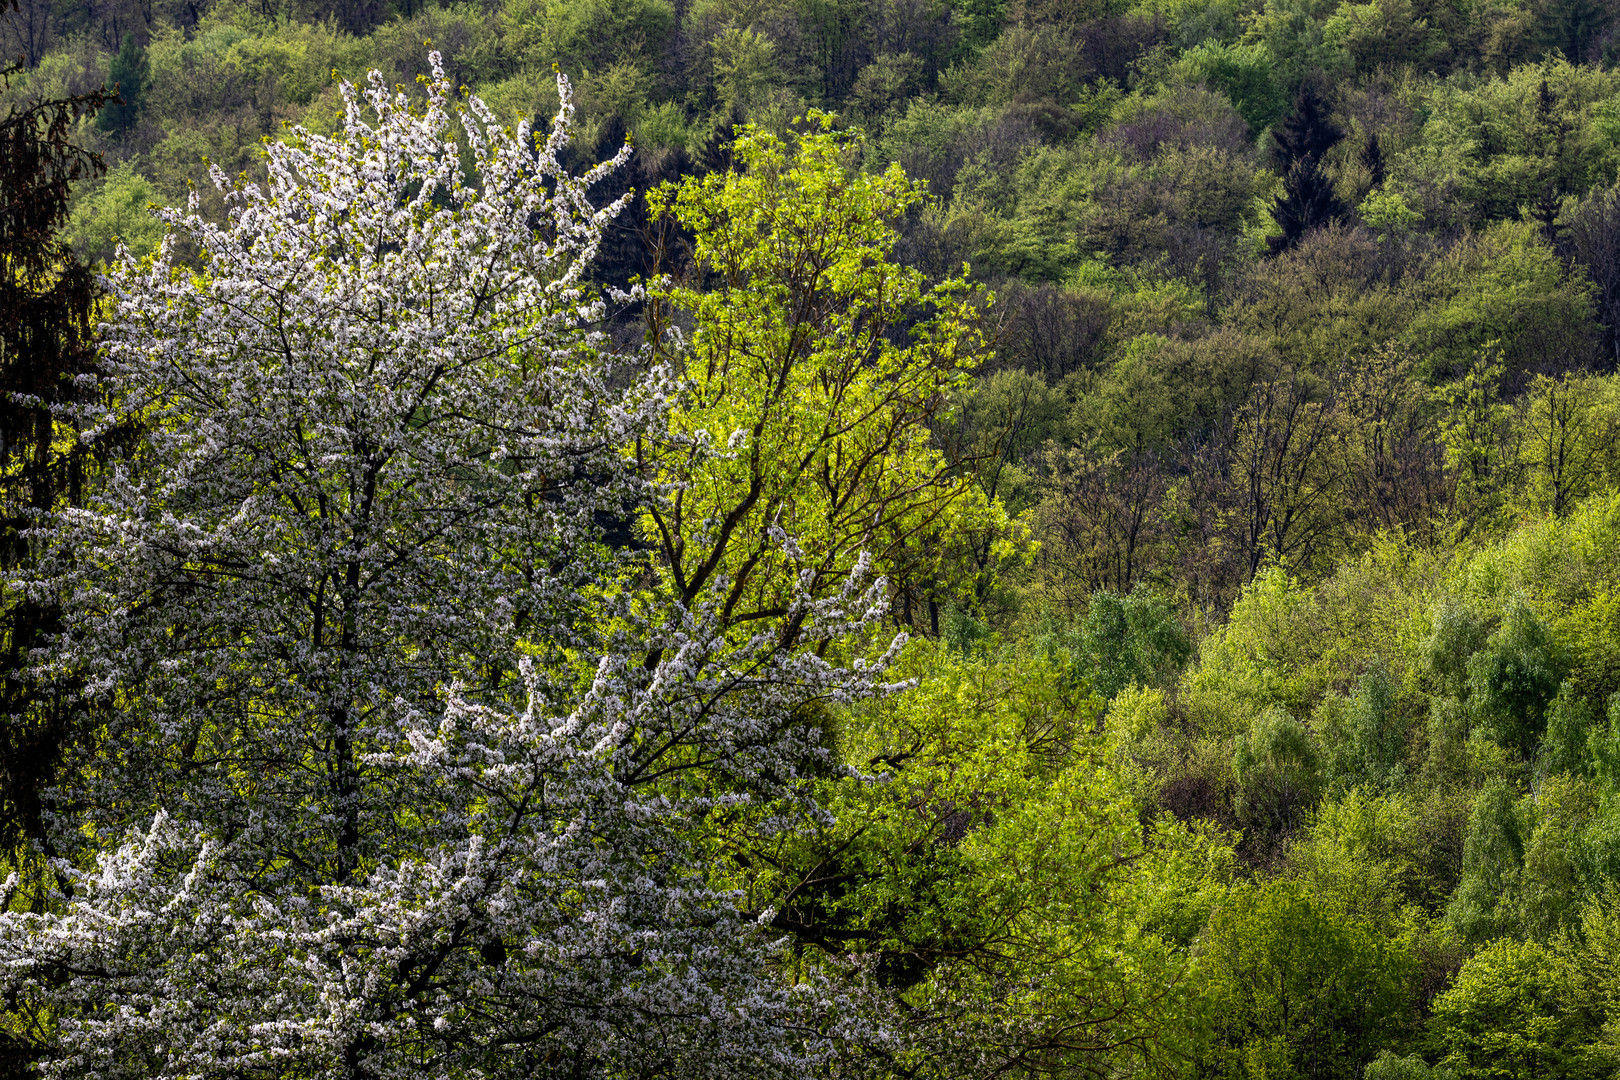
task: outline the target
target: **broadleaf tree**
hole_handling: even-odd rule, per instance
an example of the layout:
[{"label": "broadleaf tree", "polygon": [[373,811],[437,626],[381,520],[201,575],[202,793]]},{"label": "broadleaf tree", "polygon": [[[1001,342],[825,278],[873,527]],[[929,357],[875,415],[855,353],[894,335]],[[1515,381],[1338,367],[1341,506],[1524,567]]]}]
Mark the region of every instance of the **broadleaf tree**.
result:
[{"label": "broadleaf tree", "polygon": [[1118,775],[1105,764],[1100,700],[1084,685],[1066,677],[1059,659],[1024,653],[953,655],[944,645],[928,644],[908,650],[906,666],[918,679],[913,692],[851,710],[840,732],[846,757],[886,776],[883,784],[842,777],[828,781],[836,818],[820,832],[768,838],[751,852],[743,873],[750,889],[775,896],[778,920],[825,951],[872,955],[872,977],[904,1006],[897,1028],[905,1039],[886,1062],[892,1076],[926,1077],[1175,1075],[1192,1046],[1197,1020],[1188,979],[1189,959],[1160,922],[1174,855],[1163,834],[1144,829]]},{"label": "broadleaf tree", "polygon": [[[669,486],[645,481],[631,447],[663,439],[707,440],[666,421],[677,377],[647,352],[615,355],[598,327],[607,303],[588,286],[588,262],[619,203],[596,208],[587,191],[629,153],[576,177],[557,162],[570,136],[570,87],[548,136],[502,127],[475,97],[458,106],[436,57],[417,106],[373,74],[367,90],[344,85],[345,123],[330,138],[301,130],[268,148],[264,187],[213,176],[230,209],[223,225],[190,208],[163,212],[169,235],[154,257],[117,263],[96,401],[79,415],[90,433],[137,418],[144,434],[79,508],[56,513],[39,531],[44,565],[11,584],[63,609],[63,627],[37,655],[33,678],[72,693],[98,733],[66,771],[53,821],[59,886],[38,911],[0,913],[0,994],[38,1041],[44,1077],[755,1076],[802,1073],[849,1031],[870,1042],[885,1036],[828,976],[781,977],[782,937],[711,876],[701,853],[705,821],[722,807],[785,800],[816,817],[810,781],[833,764],[808,714],[876,692],[886,660],[840,668],[820,659],[827,643],[863,636],[887,609],[886,586],[858,557],[832,590],[798,589],[745,636],[726,632],[722,585],[669,597],[635,546],[608,543],[612,525],[672,497]],[[811,559],[780,527],[771,535],[800,583]]]},{"label": "broadleaf tree", "polygon": [[[648,513],[646,529],[679,596],[694,596],[723,578],[728,583],[723,615],[742,625],[779,617],[795,585],[784,552],[770,537],[776,524],[796,537],[817,571],[813,588],[834,590],[866,551],[894,585],[902,617],[912,600],[940,602],[972,587],[970,542],[1001,555],[1012,537],[1004,509],[978,489],[972,472],[946,455],[929,430],[955,406],[988,349],[976,300],[961,278],[929,287],[922,272],[895,259],[899,220],[926,198],[924,189],[896,164],[876,175],[857,170],[858,135],[833,130],[830,117],[812,112],[806,130],[786,139],[745,127],[732,147],[733,168],[657,188],[648,197],[669,238],[661,263],[684,274],[660,279],[648,290],[650,335],[685,375],[684,392],[672,405],[672,427],[690,437],[701,430],[728,438],[723,457],[694,437],[654,447],[648,462],[680,492]],[[682,266],[674,239],[684,229],[692,238]]]}]

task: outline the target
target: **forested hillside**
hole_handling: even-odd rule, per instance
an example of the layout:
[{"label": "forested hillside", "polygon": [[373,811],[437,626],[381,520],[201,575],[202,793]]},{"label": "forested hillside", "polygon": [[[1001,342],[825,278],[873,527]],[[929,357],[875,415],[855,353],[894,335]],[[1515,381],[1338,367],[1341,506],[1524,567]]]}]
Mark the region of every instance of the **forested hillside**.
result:
[{"label": "forested hillside", "polygon": [[0,705],[0,1078],[718,1077],[1470,1080],[1620,1077],[1620,7],[1581,0],[0,0],[0,55],[21,57],[0,90]]}]

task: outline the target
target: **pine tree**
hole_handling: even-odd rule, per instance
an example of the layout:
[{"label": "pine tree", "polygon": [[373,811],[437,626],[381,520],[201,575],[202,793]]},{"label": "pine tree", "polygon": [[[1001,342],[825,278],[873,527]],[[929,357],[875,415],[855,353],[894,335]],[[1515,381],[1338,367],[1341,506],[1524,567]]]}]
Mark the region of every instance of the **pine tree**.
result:
[{"label": "pine tree", "polygon": [[[100,92],[12,107],[0,120],[0,573],[16,573],[32,561],[27,532],[41,516],[80,496],[87,454],[67,433],[62,407],[75,400],[81,379],[96,369],[90,322],[98,293],[88,267],[74,257],[61,235],[74,183],[103,171],[102,160],[75,143],[72,132],[80,118],[97,114],[107,96]],[[25,842],[49,844],[43,827],[44,791],[52,784],[74,721],[61,702],[40,697],[23,674],[30,651],[40,646],[58,622],[54,604],[10,593],[0,617],[0,852],[15,859]]]},{"label": "pine tree", "polygon": [[1383,184],[1386,178],[1386,165],[1380,141],[1376,133],[1371,133],[1360,154],[1360,162],[1368,174],[1370,187],[1375,188]]},{"label": "pine tree", "polygon": [[1307,87],[1297,98],[1294,109],[1273,134],[1279,161],[1285,170],[1283,190],[1273,208],[1273,216],[1283,233],[1268,240],[1269,251],[1275,256],[1293,247],[1310,232],[1346,218],[1349,212],[1333,190],[1331,182],[1321,168],[1322,157],[1343,138],[1343,131],[1331,122],[1315,92]]},{"label": "pine tree", "polygon": [[1528,216],[1539,224],[1548,243],[1558,245],[1561,236],[1557,220],[1562,213],[1564,198],[1572,181],[1568,150],[1570,142],[1571,126],[1547,79],[1543,78],[1538,86],[1534,149],[1537,155],[1538,189],[1528,210]]},{"label": "pine tree", "polygon": [[[74,399],[78,378],[96,370],[90,324],[97,292],[88,268],[71,254],[61,235],[74,183],[102,170],[102,162],[71,139],[77,120],[99,110],[105,95],[99,92],[11,107],[0,119],[0,572],[9,576],[30,566],[33,550],[26,533],[44,515],[79,496],[86,455],[69,439],[59,439],[60,407]],[[25,673],[29,654],[44,644],[60,617],[55,605],[8,592],[0,612],[0,866],[22,867],[33,880],[46,868],[30,855],[54,855],[44,826],[50,791],[59,780],[62,758],[72,740],[82,734],[75,712],[60,700],[40,693]],[[0,1032],[0,1079],[24,1080],[39,1049],[9,1025]],[[0,71],[2,84],[16,69]],[[11,6],[0,0],[0,15]]]},{"label": "pine tree", "polygon": [[1320,161],[1344,136],[1344,132],[1332,122],[1315,90],[1307,86],[1296,98],[1294,108],[1272,134],[1279,162],[1284,173],[1291,169],[1294,165],[1304,160]]},{"label": "pine tree", "polygon": [[121,135],[132,129],[139,118],[149,80],[149,64],[145,49],[137,45],[132,34],[125,33],[119,52],[114,56],[109,69],[109,82],[116,88],[116,96],[106,104],[97,117],[97,126],[100,130]]},{"label": "pine tree", "polygon": [[1284,179],[1284,191],[1272,209],[1273,217],[1282,230],[1282,234],[1268,239],[1269,249],[1273,255],[1289,250],[1312,231],[1343,220],[1348,216],[1348,211],[1334,191],[1331,182],[1314,159],[1307,158],[1296,163]]}]

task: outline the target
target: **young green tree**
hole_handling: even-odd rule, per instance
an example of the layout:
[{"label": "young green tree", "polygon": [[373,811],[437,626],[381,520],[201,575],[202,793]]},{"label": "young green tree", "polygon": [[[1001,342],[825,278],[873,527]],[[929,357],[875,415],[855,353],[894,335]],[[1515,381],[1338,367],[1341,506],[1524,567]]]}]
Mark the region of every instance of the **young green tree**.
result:
[{"label": "young green tree", "polygon": [[1462,1080],[1516,1080],[1580,1078],[1610,1075],[1605,1054],[1576,1001],[1569,998],[1559,957],[1545,946],[1504,937],[1488,943],[1463,966],[1452,986],[1434,1000],[1431,1030],[1436,1049],[1443,1055],[1440,1063]]},{"label": "young green tree", "polygon": [[157,197],[156,188],[126,160],[114,166],[99,189],[76,202],[67,225],[67,234],[76,251],[91,262],[113,263],[118,245],[122,244],[139,257],[155,251],[164,234],[163,224],[149,212]]},{"label": "young green tree", "polygon": [[667,503],[651,509],[644,524],[676,595],[686,601],[724,579],[723,621],[745,626],[780,615],[793,589],[788,552],[772,535],[778,529],[795,539],[815,593],[838,587],[865,551],[906,603],[914,596],[931,603],[972,587],[960,570],[970,543],[986,536],[994,548],[1007,524],[1004,511],[931,442],[929,423],[945,415],[985,351],[977,307],[959,278],[928,289],[921,272],[896,261],[897,221],[925,196],[897,165],[875,175],[855,170],[856,137],[833,130],[831,117],[812,113],[810,130],[788,140],[747,128],[733,147],[736,168],[657,189],[649,195],[655,214],[693,236],[685,268],[666,250],[665,269],[684,271],[683,278],[656,282],[649,291],[649,337],[686,378],[686,391],[674,405],[672,425],[691,445],[685,452],[643,447],[646,466],[660,482],[677,485]]},{"label": "young green tree", "polygon": [[1305,896],[1295,884],[1273,883],[1235,891],[1213,916],[1203,939],[1199,975],[1206,988],[1205,1000],[1214,1028],[1207,1068],[1212,1075],[1250,1080],[1279,1076],[1358,1079],[1377,1051],[1399,1043],[1414,1021],[1411,997],[1412,958],[1400,945],[1386,941],[1371,929]]},{"label": "young green tree", "polygon": [[1511,786],[1495,779],[1478,792],[1471,807],[1463,853],[1461,880],[1448,908],[1448,919],[1465,940],[1482,941],[1504,931],[1501,904],[1521,877],[1528,830],[1525,815]]},{"label": "young green tree", "polygon": [[1616,435],[1620,433],[1620,413],[1616,409],[1609,386],[1602,380],[1589,374],[1567,373],[1557,377],[1537,375],[1522,402],[1518,421],[1524,432],[1518,448],[1534,503],[1560,517],[1567,515],[1580,498],[1598,488],[1614,469]]},{"label": "young green tree", "polygon": [[1406,732],[1397,708],[1397,689],[1385,664],[1378,662],[1358,680],[1355,693],[1346,701],[1334,731],[1324,733],[1334,779],[1347,787],[1361,782],[1376,787],[1388,784],[1392,772],[1401,762],[1406,749]]},{"label": "young green tree", "polygon": [[1077,628],[1074,641],[1076,674],[1084,677],[1104,700],[1110,700],[1132,686],[1155,687],[1173,681],[1192,654],[1192,646],[1170,605],[1149,590],[1139,587],[1125,596],[1101,590],[1092,594],[1085,619]]},{"label": "young green tree", "polygon": [[1620,882],[1610,879],[1582,905],[1578,934],[1572,936],[1562,951],[1567,963],[1567,991],[1590,1025],[1604,1028],[1608,1053],[1615,1054],[1613,1042],[1620,1020]]},{"label": "young green tree", "polygon": [[1518,431],[1511,422],[1512,406],[1503,400],[1502,384],[1506,373],[1494,341],[1482,350],[1461,377],[1436,389],[1434,397],[1444,410],[1439,423],[1439,437],[1445,448],[1447,468],[1454,478],[1457,526],[1459,532],[1487,531],[1500,523],[1503,511],[1519,481],[1521,458],[1517,448]]}]

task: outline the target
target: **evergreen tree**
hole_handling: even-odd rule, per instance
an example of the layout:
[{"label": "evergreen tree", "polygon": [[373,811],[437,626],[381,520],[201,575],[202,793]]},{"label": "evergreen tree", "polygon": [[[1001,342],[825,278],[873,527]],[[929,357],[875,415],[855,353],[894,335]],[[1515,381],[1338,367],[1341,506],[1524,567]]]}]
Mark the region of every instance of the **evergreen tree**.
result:
[{"label": "evergreen tree", "polygon": [[1311,231],[1345,219],[1349,214],[1321,167],[1322,157],[1343,138],[1344,132],[1332,122],[1316,92],[1307,86],[1296,99],[1295,108],[1273,133],[1277,158],[1285,171],[1283,192],[1273,207],[1273,216],[1283,233],[1268,240],[1269,251],[1274,255],[1290,249]]},{"label": "evergreen tree", "polygon": [[1294,108],[1272,134],[1279,163],[1283,171],[1290,171],[1297,163],[1308,160],[1319,162],[1344,136],[1344,131],[1332,122],[1320,97],[1313,88],[1307,87],[1301,91],[1295,100]]},{"label": "evergreen tree", "polygon": [[1537,47],[1546,53],[1558,52],[1573,63],[1580,63],[1592,58],[1595,48],[1608,36],[1612,36],[1613,14],[1609,6],[1596,0],[1550,0],[1536,7],[1538,15],[1531,37]]},{"label": "evergreen tree", "polygon": [[1540,226],[1543,234],[1550,244],[1558,245],[1560,230],[1556,222],[1562,212],[1564,197],[1573,179],[1569,150],[1572,133],[1565,106],[1557,100],[1547,79],[1543,78],[1538,86],[1533,149],[1537,155],[1538,187],[1528,213]]},{"label": "evergreen tree", "polygon": [[1368,174],[1370,187],[1376,188],[1383,184],[1386,178],[1386,165],[1380,141],[1375,132],[1369,136],[1360,153],[1360,162]]},{"label": "evergreen tree", "polygon": [[[87,461],[58,409],[76,397],[80,379],[96,369],[90,325],[97,291],[88,267],[74,257],[61,235],[74,183],[103,171],[102,160],[73,142],[73,129],[79,118],[95,115],[107,97],[101,91],[11,108],[0,120],[0,573],[13,574],[28,564],[32,555],[25,531],[38,523],[39,516],[78,498]],[[0,853],[15,857],[25,841],[44,843],[42,791],[52,783],[71,722],[60,703],[38,697],[23,673],[30,650],[38,647],[58,621],[53,604],[8,591],[0,618]]]},{"label": "evergreen tree", "polygon": [[[25,534],[46,513],[79,496],[85,459],[73,438],[59,439],[59,407],[76,396],[77,379],[96,369],[90,326],[97,291],[88,268],[73,256],[61,236],[73,184],[102,170],[102,160],[71,141],[76,121],[99,110],[105,95],[99,92],[11,107],[0,119],[0,574],[13,575],[31,563],[31,546]],[[7,590],[0,612],[0,866],[21,869],[32,879],[44,868],[30,854],[54,855],[44,828],[50,787],[58,780],[62,758],[81,731],[60,699],[40,694],[24,673],[28,657],[59,624],[57,606]],[[7,1024],[0,1031],[0,1079],[19,1080],[28,1075],[40,1048]],[[8,81],[15,69],[0,71],[0,82]],[[0,0],[0,17],[11,6]]]},{"label": "evergreen tree", "polygon": [[145,49],[137,45],[132,34],[125,33],[119,52],[114,56],[109,69],[109,81],[115,87],[116,96],[106,104],[97,117],[97,127],[102,131],[121,135],[133,128],[139,117],[150,76],[148,60]]},{"label": "evergreen tree", "polygon": [[1333,189],[1331,182],[1315,159],[1307,158],[1297,162],[1284,179],[1284,188],[1272,211],[1275,220],[1282,230],[1282,234],[1268,239],[1269,250],[1274,256],[1291,248],[1312,231],[1343,220],[1348,216],[1348,211]]}]

